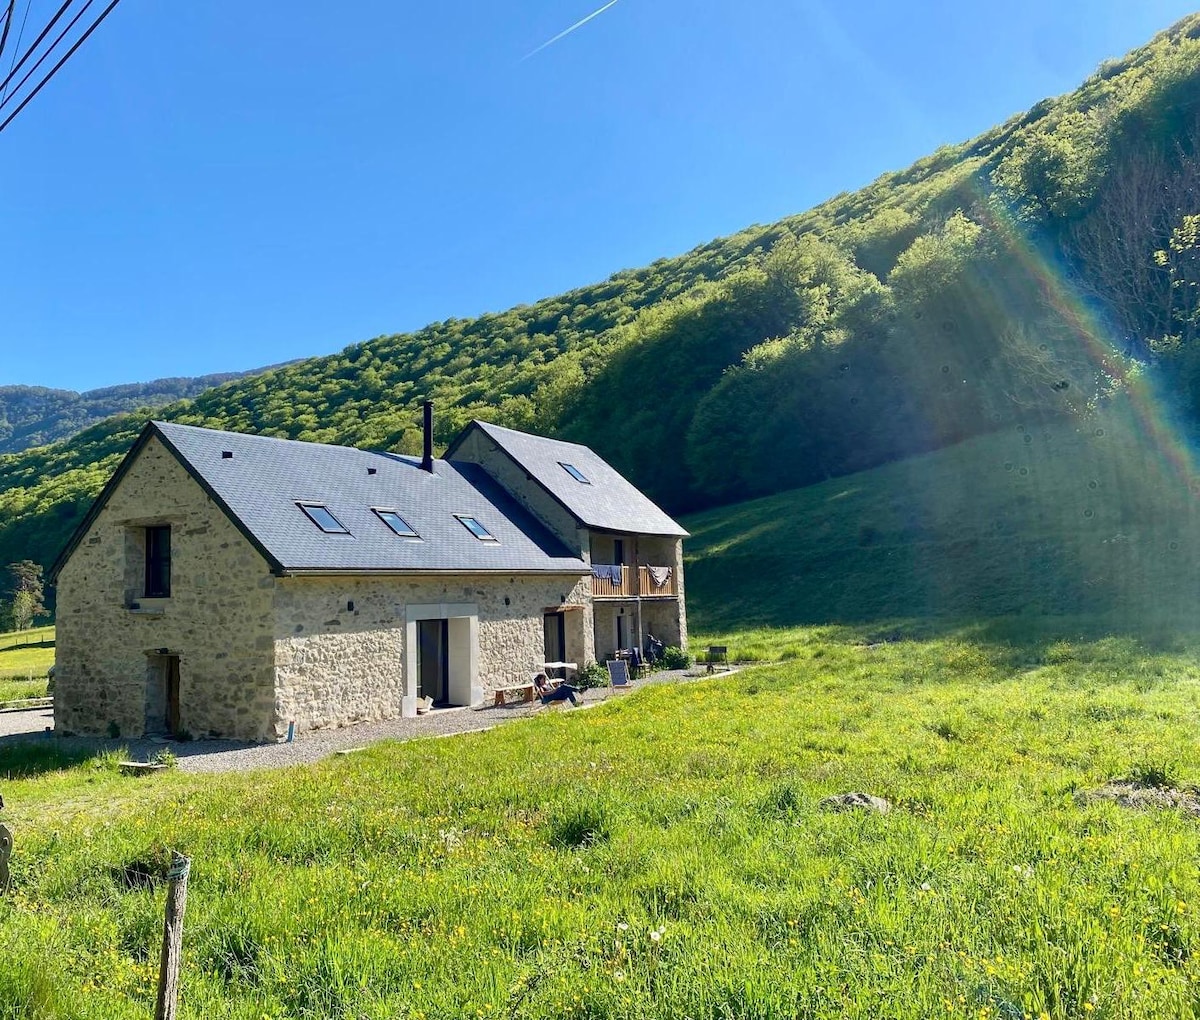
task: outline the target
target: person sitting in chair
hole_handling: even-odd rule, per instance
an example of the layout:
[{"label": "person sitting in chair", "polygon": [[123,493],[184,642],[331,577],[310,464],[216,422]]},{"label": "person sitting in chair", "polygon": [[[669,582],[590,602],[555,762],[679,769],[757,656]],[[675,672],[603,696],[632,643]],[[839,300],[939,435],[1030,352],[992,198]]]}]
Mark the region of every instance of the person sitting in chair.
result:
[{"label": "person sitting in chair", "polygon": [[664,643],[647,630],[645,642],[645,659],[651,664],[657,663],[662,657],[664,647]]},{"label": "person sitting in chair", "polygon": [[536,692],[542,704],[546,705],[556,701],[569,700],[573,706],[578,705],[577,696],[580,692],[565,683],[561,683],[556,686],[552,685],[544,672],[540,672],[535,675],[533,680]]}]

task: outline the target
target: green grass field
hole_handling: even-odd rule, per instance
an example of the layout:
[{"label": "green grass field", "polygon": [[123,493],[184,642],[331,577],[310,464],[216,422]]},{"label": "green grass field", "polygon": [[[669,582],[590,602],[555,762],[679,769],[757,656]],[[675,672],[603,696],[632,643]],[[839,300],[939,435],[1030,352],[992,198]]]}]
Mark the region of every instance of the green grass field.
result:
[{"label": "green grass field", "polygon": [[[160,877],[167,847],[193,855],[184,973],[184,1016],[231,1018],[697,1018],[967,1017],[1006,1020],[1200,1017],[1200,822],[1170,808],[1140,811],[1076,796],[1121,776],[1186,788],[1200,783],[1200,627],[1200,532],[1193,504],[1200,485],[1185,460],[1142,443],[1113,413],[1081,430],[1062,425],[980,438],[941,453],[689,519],[687,587],[694,645],[727,643],[732,658],[773,662],[725,679],[646,689],[592,711],[544,715],[482,734],[373,748],[311,767],[247,775],[121,777],[114,756],[68,760],[58,748],[0,750],[0,781],[17,839],[14,897],[0,901],[0,1019],[139,1018],[151,1013],[163,901]],[[818,810],[820,797],[858,789],[890,799],[889,815],[833,814]]]},{"label": "green grass field", "polygon": [[[46,752],[5,756],[7,817],[17,833],[16,896],[0,905],[0,1016],[142,1018],[151,1011],[164,894],[134,872],[157,873],[166,846],[194,856],[186,933],[184,1017],[626,1017],[1194,1017],[1199,1011],[1200,829],[1181,814],[1075,802],[1074,793],[1122,775],[1158,775],[1185,786],[1200,781],[1200,643],[1154,647],[1130,638],[1012,644],[968,634],[866,645],[814,632],[786,664],[751,669],[728,679],[648,689],[593,711],[548,715],[465,738],[385,745],[308,768],[216,778],[170,773],[147,780],[118,776],[111,758],[64,764]],[[822,795],[865,790],[892,800],[891,815],[826,814],[816,807]]]},{"label": "green grass field", "polygon": [[[981,437],[948,449],[818,485],[697,515],[684,521],[693,537],[685,544],[689,622],[699,638],[724,637],[736,645],[749,630],[835,624],[868,632],[898,625],[929,634],[944,622],[997,626],[1007,632],[1049,625],[1098,633],[1193,630],[1200,615],[1200,477],[1177,449],[1145,441],[1143,425],[1120,407],[1084,423],[1033,427]],[[781,636],[761,633],[749,639],[750,651],[778,644]]]},{"label": "green grass field", "polygon": [[0,704],[27,698],[45,697],[47,689],[47,671],[54,662],[54,627],[41,627],[18,633],[0,633]]}]

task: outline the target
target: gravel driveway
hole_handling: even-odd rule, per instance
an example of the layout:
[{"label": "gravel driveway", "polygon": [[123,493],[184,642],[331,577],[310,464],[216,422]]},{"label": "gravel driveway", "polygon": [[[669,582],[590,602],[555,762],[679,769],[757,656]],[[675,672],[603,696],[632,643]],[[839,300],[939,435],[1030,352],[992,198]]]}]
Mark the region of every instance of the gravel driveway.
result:
[{"label": "gravel driveway", "polygon": [[[301,733],[293,743],[258,744],[221,740],[174,741],[158,739],[112,740],[83,737],[56,738],[46,730],[53,727],[53,712],[47,708],[0,713],[0,762],[5,747],[20,743],[50,741],[65,750],[105,750],[126,747],[132,760],[145,760],[167,747],[177,756],[179,770],[191,772],[221,772],[312,763],[340,750],[358,749],[380,740],[406,740],[446,736],[482,730],[542,711],[577,711],[626,694],[605,687],[584,691],[582,706],[572,709],[564,702],[562,708],[520,703],[501,707],[441,709],[416,718],[404,718]],[[697,677],[695,671],[661,671],[635,683],[635,689],[655,684],[679,682]]]}]

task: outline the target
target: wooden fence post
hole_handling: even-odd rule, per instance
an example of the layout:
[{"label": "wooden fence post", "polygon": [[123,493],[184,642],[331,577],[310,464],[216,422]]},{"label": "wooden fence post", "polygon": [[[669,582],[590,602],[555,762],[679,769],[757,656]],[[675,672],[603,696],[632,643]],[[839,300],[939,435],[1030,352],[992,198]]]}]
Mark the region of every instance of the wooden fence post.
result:
[{"label": "wooden fence post", "polygon": [[[0,894],[8,893],[11,882],[8,863],[12,848],[13,839],[11,831],[0,823]],[[0,805],[2,805],[2,799],[0,799]]]},{"label": "wooden fence post", "polygon": [[173,851],[171,867],[167,877],[169,881],[165,915],[164,933],[161,954],[155,1020],[175,1020],[179,982],[184,916],[191,859]]}]

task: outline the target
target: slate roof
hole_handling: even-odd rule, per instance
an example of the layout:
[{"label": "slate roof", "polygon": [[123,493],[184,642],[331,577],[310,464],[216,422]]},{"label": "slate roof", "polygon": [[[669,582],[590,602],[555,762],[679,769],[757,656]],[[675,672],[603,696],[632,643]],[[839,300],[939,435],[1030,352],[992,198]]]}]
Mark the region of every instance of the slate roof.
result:
[{"label": "slate roof", "polygon": [[[533,435],[476,420],[451,445],[446,454],[451,460],[458,445],[469,429],[478,428],[575,517],[579,523],[593,529],[647,535],[686,537],[689,533],[589,448],[585,446]],[[578,481],[563,467],[564,463],[573,465],[587,479],[587,483]]]},{"label": "slate roof", "polygon": [[[149,435],[157,435],[226,512],[278,572],[314,570],[363,571],[541,572],[582,575],[587,567],[478,466],[434,460],[432,473],[420,469],[420,458],[151,421],[138,441],[143,445]],[[327,534],[315,525],[298,505],[299,501],[326,505],[350,534]],[[420,540],[398,537],[371,509],[395,509],[420,536]],[[479,541],[454,515],[474,516],[498,541]],[[80,530],[85,531],[108,493],[106,489]],[[56,570],[71,552],[72,545],[61,556]]]}]

